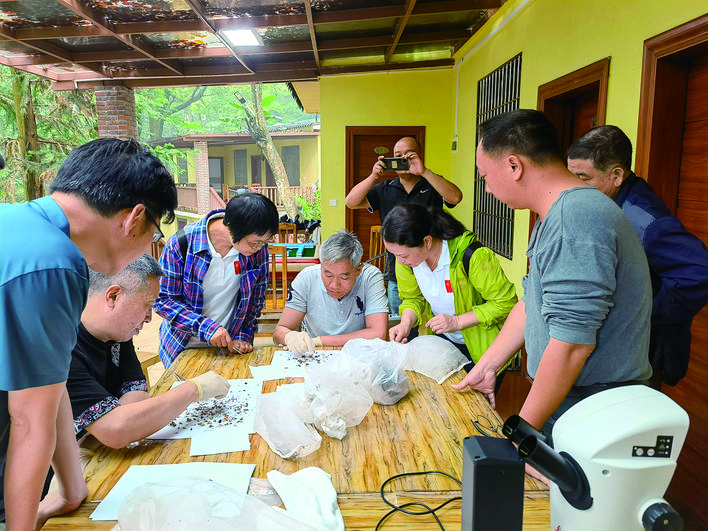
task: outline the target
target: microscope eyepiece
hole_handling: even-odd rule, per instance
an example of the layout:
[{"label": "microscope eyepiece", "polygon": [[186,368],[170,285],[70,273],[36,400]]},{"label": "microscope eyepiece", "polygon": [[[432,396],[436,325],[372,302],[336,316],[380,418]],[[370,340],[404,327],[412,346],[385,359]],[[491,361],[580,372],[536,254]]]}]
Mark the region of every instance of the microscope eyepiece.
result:
[{"label": "microscope eyepiece", "polygon": [[511,415],[506,420],[502,428],[502,433],[509,439],[517,445],[524,439],[529,436],[533,436],[537,439],[546,442],[546,438],[543,434],[518,415]]}]

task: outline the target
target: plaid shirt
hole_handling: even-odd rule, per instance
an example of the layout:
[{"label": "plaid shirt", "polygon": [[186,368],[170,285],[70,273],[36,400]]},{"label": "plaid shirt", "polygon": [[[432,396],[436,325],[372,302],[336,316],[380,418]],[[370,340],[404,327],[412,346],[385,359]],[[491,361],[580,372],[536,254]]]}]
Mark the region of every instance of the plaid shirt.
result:
[{"label": "plaid shirt", "polygon": [[[153,309],[164,319],[160,327],[159,357],[167,368],[185,347],[193,335],[206,344],[221,325],[217,322],[202,315],[203,305],[203,292],[202,283],[212,258],[209,249],[207,237],[207,223],[210,217],[225,210],[214,210],[197,223],[186,226],[184,230],[188,243],[187,256],[183,259],[176,236],[172,236],[168,241],[160,258],[160,263],[166,276],[160,278],[160,293]],[[239,255],[242,274],[240,286],[240,297],[236,311],[227,329],[233,340],[241,340],[251,343],[258,326],[257,320],[264,305],[269,275],[268,248],[264,247],[250,257]]]}]

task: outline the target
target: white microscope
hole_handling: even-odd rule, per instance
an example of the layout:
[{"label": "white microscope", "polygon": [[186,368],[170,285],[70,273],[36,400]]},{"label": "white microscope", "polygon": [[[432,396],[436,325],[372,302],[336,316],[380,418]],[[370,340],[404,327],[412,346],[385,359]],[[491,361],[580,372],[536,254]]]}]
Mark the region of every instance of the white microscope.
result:
[{"label": "white microscope", "polygon": [[582,400],[559,418],[553,429],[554,449],[546,444],[544,436],[515,414],[506,420],[503,430],[505,435],[518,445],[518,456],[550,479],[551,529],[555,531],[642,530],[679,530],[683,528],[683,520],[662,497],[671,479],[688,430],[689,420],[687,413],[670,398],[658,391],[641,385],[609,389]]}]

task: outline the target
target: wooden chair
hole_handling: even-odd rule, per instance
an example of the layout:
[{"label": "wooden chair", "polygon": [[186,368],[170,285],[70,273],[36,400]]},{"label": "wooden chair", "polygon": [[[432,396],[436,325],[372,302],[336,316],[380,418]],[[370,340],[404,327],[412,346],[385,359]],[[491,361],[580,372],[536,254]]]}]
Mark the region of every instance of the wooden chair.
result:
[{"label": "wooden chair", "polygon": [[288,292],[287,259],[287,249],[285,245],[269,245],[268,248],[270,265],[269,270],[270,275],[269,282],[269,286],[266,295],[265,305],[263,309],[263,313],[276,312],[282,312]]},{"label": "wooden chair", "polygon": [[381,225],[375,225],[371,227],[370,239],[369,258],[366,262],[375,265],[385,276],[386,272],[385,269],[387,252],[384,245],[383,240],[381,237]]},{"label": "wooden chair", "polygon": [[296,223],[279,223],[279,232],[278,230],[279,240],[277,240],[281,243],[296,243]]},{"label": "wooden chair", "polygon": [[149,368],[158,363],[161,363],[161,359],[157,353],[145,351],[140,351],[136,350],[136,355],[140,364],[142,371],[145,376],[147,382],[148,390],[149,391],[151,386],[148,371]]}]

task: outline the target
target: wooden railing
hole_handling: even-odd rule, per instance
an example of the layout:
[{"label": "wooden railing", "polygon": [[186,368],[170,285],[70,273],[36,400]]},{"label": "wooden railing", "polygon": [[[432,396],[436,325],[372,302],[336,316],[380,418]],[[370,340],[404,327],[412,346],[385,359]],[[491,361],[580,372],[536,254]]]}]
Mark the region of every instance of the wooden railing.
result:
[{"label": "wooden railing", "polygon": [[[196,185],[192,184],[177,184],[178,200],[178,208],[184,211],[198,213],[197,202],[197,196]],[[275,186],[257,186],[241,187],[241,189],[262,194],[274,202],[279,209],[283,209],[284,205],[283,201]],[[229,188],[223,187],[228,191],[229,197],[227,198],[221,195],[214,189],[210,187],[210,210],[224,208],[226,201],[238,193],[238,188]],[[299,196],[311,201],[314,192],[312,186],[292,186],[288,188],[292,191],[294,196]]]},{"label": "wooden railing", "polygon": [[[243,187],[249,191],[259,193],[269,198],[280,209],[284,209],[284,203],[278,191],[276,186],[261,186],[255,185],[247,188]],[[292,192],[293,196],[299,196],[309,200],[313,198],[314,191],[312,186],[290,186],[289,189]],[[230,187],[229,191],[231,198],[238,193],[236,189]]]}]

